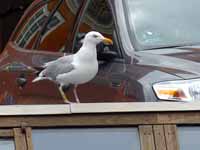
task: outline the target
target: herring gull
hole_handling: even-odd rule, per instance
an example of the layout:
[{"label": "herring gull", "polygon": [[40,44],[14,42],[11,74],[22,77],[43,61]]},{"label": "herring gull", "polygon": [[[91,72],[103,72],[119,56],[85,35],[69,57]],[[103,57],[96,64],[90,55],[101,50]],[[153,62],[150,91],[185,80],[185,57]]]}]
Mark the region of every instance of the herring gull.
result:
[{"label": "herring gull", "polygon": [[66,86],[74,85],[73,92],[77,103],[79,103],[80,102],[76,89],[79,84],[83,84],[86,83],[91,80],[95,77],[98,71],[97,50],[95,46],[101,42],[107,43],[108,44],[112,44],[112,40],[103,36],[103,35],[95,31],[91,31],[86,34],[84,39],[82,41],[82,45],[79,51],[78,51],[74,54],[61,57],[56,60],[49,62],[45,63],[43,67],[45,68],[40,72],[39,76],[35,78],[32,82],[35,82],[46,79],[53,81],[57,84],[59,85],[59,91],[65,103],[70,103],[63,90],[63,87]]}]

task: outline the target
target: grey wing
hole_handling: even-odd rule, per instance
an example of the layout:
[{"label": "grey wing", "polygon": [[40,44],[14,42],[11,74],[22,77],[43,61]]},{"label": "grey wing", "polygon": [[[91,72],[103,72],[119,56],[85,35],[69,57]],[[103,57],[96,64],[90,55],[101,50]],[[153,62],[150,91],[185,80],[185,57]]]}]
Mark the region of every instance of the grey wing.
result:
[{"label": "grey wing", "polygon": [[64,56],[57,59],[56,60],[45,63],[43,66],[45,68],[54,64],[61,63],[71,63],[73,60],[73,56],[75,55],[66,55],[68,56]]},{"label": "grey wing", "polygon": [[72,64],[71,64],[73,60],[73,55],[68,55],[70,56],[65,56],[58,59],[54,61],[48,63],[45,69],[41,72],[40,76],[42,76],[50,78],[53,80],[56,80],[57,75],[70,72],[71,71],[74,69],[74,65]]}]

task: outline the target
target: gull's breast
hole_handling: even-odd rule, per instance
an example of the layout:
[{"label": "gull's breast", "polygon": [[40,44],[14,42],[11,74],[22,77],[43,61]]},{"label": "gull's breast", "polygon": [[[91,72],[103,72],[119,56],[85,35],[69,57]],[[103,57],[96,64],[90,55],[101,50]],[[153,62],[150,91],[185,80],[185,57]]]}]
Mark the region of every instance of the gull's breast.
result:
[{"label": "gull's breast", "polygon": [[77,79],[73,81],[75,85],[76,84],[82,84],[88,82],[93,79],[96,75],[98,71],[98,62],[96,61],[91,61],[93,62],[84,63],[75,65],[74,78],[75,79]]}]

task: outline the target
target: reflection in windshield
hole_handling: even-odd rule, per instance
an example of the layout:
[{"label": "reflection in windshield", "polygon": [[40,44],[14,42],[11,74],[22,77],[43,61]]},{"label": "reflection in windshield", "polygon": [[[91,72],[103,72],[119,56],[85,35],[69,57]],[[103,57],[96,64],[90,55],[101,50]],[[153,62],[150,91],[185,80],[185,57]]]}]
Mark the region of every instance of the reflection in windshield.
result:
[{"label": "reflection in windshield", "polygon": [[169,3],[169,0],[154,0],[154,2],[147,0],[126,0],[126,5],[128,12],[128,16],[130,25],[131,35],[133,37],[135,36],[140,45],[144,49],[146,49],[162,47],[182,45],[189,45],[194,44],[200,42],[200,18],[199,20],[200,14],[200,1],[198,0],[182,1],[184,0],[175,0]]}]

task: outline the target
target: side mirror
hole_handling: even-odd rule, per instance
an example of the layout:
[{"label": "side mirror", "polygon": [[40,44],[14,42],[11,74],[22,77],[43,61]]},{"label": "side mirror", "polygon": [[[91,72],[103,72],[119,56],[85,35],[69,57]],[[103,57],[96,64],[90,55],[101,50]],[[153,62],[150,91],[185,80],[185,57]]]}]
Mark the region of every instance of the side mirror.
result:
[{"label": "side mirror", "polygon": [[107,61],[107,62],[111,61],[119,56],[117,54],[116,52],[113,52],[109,51],[111,52],[101,53],[97,55],[97,59],[103,61]]},{"label": "side mirror", "polygon": [[105,61],[108,62],[113,60],[114,59],[118,57],[118,56],[117,52],[116,52],[112,50],[113,46],[111,45],[106,45],[102,43],[98,45],[97,48],[97,59],[101,61]]}]

